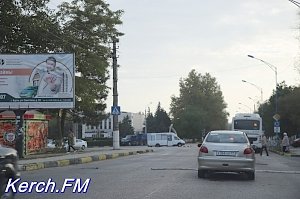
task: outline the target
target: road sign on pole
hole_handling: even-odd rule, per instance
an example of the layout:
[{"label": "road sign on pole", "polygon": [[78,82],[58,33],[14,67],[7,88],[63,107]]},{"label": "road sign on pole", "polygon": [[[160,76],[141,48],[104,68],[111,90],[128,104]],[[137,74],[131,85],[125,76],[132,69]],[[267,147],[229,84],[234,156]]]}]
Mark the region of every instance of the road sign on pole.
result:
[{"label": "road sign on pole", "polygon": [[280,119],[280,115],[279,114],[275,114],[273,117],[274,120],[278,121]]},{"label": "road sign on pole", "polygon": [[111,114],[114,115],[120,115],[121,114],[120,107],[121,106],[112,106],[111,109]]},{"label": "road sign on pole", "polygon": [[280,133],[280,122],[279,121],[275,121],[274,124],[274,133]]}]

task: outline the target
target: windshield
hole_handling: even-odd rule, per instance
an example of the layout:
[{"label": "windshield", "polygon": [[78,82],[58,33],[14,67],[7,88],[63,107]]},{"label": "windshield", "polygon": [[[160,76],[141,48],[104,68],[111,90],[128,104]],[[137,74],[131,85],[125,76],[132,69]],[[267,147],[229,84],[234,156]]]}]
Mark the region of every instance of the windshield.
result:
[{"label": "windshield", "polygon": [[209,134],[206,140],[206,142],[221,143],[247,143],[247,140],[244,134],[240,134],[218,133],[213,133]]},{"label": "windshield", "polygon": [[234,129],[237,130],[259,130],[260,128],[260,121],[256,120],[234,120]]}]

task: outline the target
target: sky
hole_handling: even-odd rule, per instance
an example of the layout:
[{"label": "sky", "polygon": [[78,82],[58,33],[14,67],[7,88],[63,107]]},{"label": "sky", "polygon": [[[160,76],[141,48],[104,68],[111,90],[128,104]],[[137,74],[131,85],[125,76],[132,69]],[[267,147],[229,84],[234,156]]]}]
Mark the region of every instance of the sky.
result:
[{"label": "sky", "polygon": [[[188,0],[107,0],[111,10],[123,10],[124,14],[121,19],[124,23],[117,28],[125,34],[118,44],[118,62],[120,66],[118,70],[118,100],[121,111],[134,112],[143,112],[149,107],[153,113],[160,101],[162,108],[169,112],[171,96],[179,97],[179,82],[181,78],[187,78],[189,72],[193,69],[202,74],[208,73],[215,78],[223,94],[227,107],[226,111],[230,114],[229,119],[237,112],[252,112],[256,103],[262,96],[264,101],[269,98],[276,86],[275,72],[267,65],[255,59],[249,58],[248,54],[265,61],[277,68],[277,74],[278,83],[285,81],[287,85],[299,86],[300,80],[300,74],[295,68],[300,65],[299,40],[300,8],[286,0]],[[107,100],[108,113],[113,103],[112,89]],[[112,88],[112,67],[111,69],[111,78],[107,85]],[[241,81],[246,79],[246,83]]]}]

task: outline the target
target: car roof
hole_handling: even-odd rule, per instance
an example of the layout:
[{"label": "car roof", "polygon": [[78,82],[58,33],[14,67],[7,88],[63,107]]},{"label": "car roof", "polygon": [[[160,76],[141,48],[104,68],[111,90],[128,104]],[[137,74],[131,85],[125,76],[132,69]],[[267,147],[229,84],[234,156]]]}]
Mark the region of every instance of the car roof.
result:
[{"label": "car roof", "polygon": [[210,131],[210,133],[222,133],[227,134],[225,133],[232,134],[243,134],[243,132],[241,131],[225,130],[216,130],[214,131]]}]

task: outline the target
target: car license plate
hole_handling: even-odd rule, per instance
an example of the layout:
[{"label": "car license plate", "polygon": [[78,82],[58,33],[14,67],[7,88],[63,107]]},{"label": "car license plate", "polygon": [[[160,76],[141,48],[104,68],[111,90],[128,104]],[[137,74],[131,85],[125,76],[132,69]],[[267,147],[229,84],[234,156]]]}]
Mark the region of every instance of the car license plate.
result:
[{"label": "car license plate", "polygon": [[236,152],[234,151],[216,151],[216,156],[236,156]]}]

